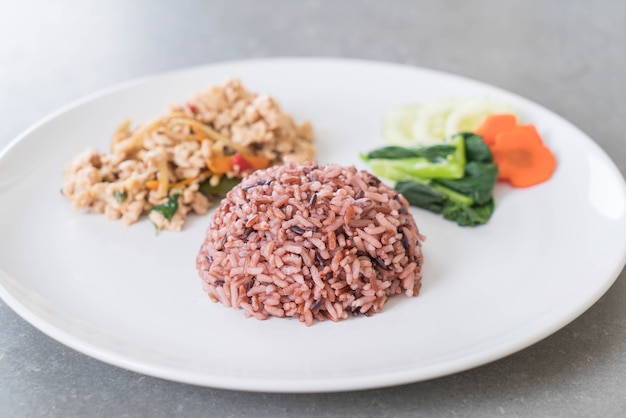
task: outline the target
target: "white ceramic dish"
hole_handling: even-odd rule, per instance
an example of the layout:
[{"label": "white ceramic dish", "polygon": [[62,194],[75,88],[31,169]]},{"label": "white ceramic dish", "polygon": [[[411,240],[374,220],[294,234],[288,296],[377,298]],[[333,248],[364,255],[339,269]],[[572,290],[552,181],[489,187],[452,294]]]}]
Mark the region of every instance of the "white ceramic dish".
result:
[{"label": "white ceramic dish", "polygon": [[[589,308],[611,285],[624,267],[626,250],[625,183],[620,173],[598,145],[568,122],[535,103],[485,84],[438,72],[387,63],[326,59],[272,59],[215,64],[142,79],[94,95],[58,111],[24,133],[0,153],[0,297],[22,317],[50,336],[79,351],[108,363],[149,375],[194,384],[253,391],[308,392],[362,389],[419,381],[465,370],[500,358],[528,346],[558,330]],[[116,124],[131,115],[139,121],[160,115],[171,102],[183,102],[188,96],[235,75],[254,91],[270,93],[298,120],[310,119],[315,126],[320,160],[361,165],[356,153],[381,145],[380,120],[385,111],[402,104],[452,96],[493,96],[510,102],[526,120],[535,124],[558,158],[559,166],[551,181],[528,189],[496,188],[497,210],[488,225],[472,229],[459,227],[423,210],[412,211],[426,239],[423,289],[419,298],[394,297],[380,315],[316,324],[309,328],[294,320],[246,320],[243,313],[211,302],[202,291],[193,263],[209,218],[192,218],[184,232],[158,234],[147,220],[128,228],[99,216],[73,212],[60,193],[62,168],[75,154],[92,145],[105,150]]]}]

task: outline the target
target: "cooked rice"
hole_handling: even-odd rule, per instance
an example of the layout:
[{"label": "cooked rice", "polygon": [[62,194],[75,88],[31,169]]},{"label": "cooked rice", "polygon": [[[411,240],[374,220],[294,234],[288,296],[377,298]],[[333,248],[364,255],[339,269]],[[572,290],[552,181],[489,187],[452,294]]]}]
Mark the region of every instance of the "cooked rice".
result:
[{"label": "cooked rice", "polygon": [[404,293],[409,296],[416,296],[420,289],[422,260],[421,243],[423,239],[411,215],[405,198],[367,172],[332,164],[323,165],[313,162],[299,164],[288,164],[257,171],[231,190],[212,217],[196,262],[205,290],[213,301],[244,310],[246,316],[264,320],[271,316],[296,318],[310,327],[314,320],[337,320],[360,314],[369,315],[380,311],[389,296]]}]

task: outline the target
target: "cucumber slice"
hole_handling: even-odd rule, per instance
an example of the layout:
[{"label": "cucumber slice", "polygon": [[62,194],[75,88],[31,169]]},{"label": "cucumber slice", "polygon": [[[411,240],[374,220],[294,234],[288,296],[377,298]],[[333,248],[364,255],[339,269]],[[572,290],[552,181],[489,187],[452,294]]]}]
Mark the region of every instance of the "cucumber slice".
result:
[{"label": "cucumber slice", "polygon": [[450,98],[435,101],[424,104],[420,112],[413,125],[413,129],[412,133],[416,142],[421,145],[432,145],[445,142],[446,134],[446,121],[449,116],[459,105],[459,100]]},{"label": "cucumber slice", "polygon": [[382,126],[382,134],[387,143],[391,145],[408,146],[415,146],[416,142],[413,137],[412,130],[413,124],[419,113],[422,105],[415,104],[413,105],[407,105],[399,107],[390,111],[384,116]]},{"label": "cucumber slice", "polygon": [[478,128],[488,115],[500,113],[514,113],[513,109],[506,103],[498,101],[494,99],[486,98],[465,101],[454,108],[447,116],[445,123],[444,133],[446,137],[454,134],[466,132],[473,132]]},{"label": "cucumber slice", "polygon": [[489,114],[500,113],[515,113],[509,104],[491,98],[469,99],[453,98],[447,98],[421,104],[414,104],[402,106],[388,112],[384,117],[382,125],[382,133],[385,140],[389,145],[409,146],[426,146],[445,143],[454,135],[465,132],[474,132]]}]

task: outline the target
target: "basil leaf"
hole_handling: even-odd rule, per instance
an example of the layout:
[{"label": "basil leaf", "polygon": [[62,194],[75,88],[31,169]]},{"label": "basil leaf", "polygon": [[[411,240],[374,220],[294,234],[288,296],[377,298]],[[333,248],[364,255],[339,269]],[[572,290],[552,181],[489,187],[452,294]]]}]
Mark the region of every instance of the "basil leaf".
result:
[{"label": "basil leaf", "polygon": [[127,199],[128,195],[128,194],[126,191],[122,190],[123,191],[117,190],[116,189],[113,193],[114,198],[119,202],[123,202]]},{"label": "basil leaf", "polygon": [[178,198],[181,194],[173,194],[168,200],[168,201],[160,205],[155,206],[149,210],[150,212],[155,211],[159,213],[163,216],[170,222],[178,208]]},{"label": "basil leaf", "polygon": [[199,192],[203,194],[208,198],[215,197],[222,198],[236,185],[241,182],[241,178],[229,178],[224,175],[216,186],[212,186],[209,179],[206,180],[199,185]]}]

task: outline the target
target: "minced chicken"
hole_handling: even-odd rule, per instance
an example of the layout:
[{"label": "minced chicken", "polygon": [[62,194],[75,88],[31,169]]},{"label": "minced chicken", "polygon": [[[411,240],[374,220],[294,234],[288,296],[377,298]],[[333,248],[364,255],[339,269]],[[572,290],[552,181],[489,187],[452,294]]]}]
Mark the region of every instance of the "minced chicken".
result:
[{"label": "minced chicken", "polygon": [[[168,114],[156,120],[131,129],[129,121],[124,122],[113,135],[111,149],[108,153],[90,149],[78,155],[65,168],[63,194],[71,200],[73,209],[105,214],[108,219],[121,219],[125,225],[134,224],[145,212],[158,229],[181,230],[188,213],[205,214],[215,201],[198,190],[204,181],[216,186],[226,179],[244,177],[252,171],[259,162],[265,166],[313,159],[315,155],[312,125],[308,122],[297,124],[291,116],[283,112],[275,99],[247,91],[239,80],[231,80],[193,96],[186,104],[172,106]],[[243,157],[245,167],[232,163],[235,157]]]}]

